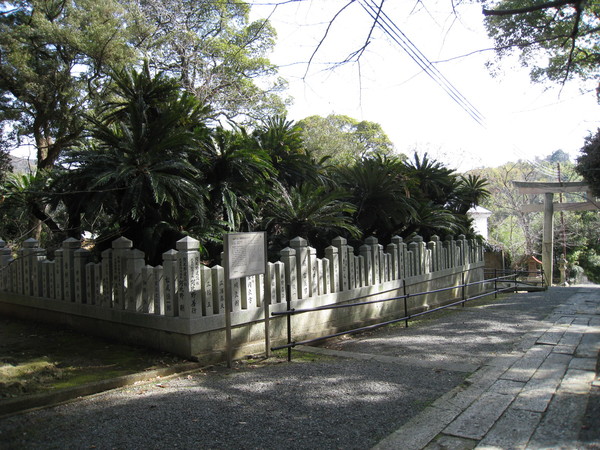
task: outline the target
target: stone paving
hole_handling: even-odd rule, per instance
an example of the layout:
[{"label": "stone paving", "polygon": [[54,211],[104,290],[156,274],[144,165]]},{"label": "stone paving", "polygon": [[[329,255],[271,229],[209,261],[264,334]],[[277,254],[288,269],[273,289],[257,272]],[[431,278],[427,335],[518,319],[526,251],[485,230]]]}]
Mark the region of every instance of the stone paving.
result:
[{"label": "stone paving", "polygon": [[600,384],[595,371],[600,344],[600,289],[580,288],[562,304],[543,322],[547,325],[523,336],[521,349],[497,356],[483,364],[468,380],[469,387],[459,386],[437,400],[424,411],[373,448],[378,450],[389,449],[534,449],[561,448],[565,449],[600,448],[600,442],[577,442],[591,388],[597,389]]}]

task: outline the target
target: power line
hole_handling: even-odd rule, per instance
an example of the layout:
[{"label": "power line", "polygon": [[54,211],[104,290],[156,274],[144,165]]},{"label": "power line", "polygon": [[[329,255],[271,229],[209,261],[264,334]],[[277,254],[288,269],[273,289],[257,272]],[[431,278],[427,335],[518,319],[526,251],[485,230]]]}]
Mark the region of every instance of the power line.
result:
[{"label": "power line", "polygon": [[401,47],[404,52],[439,86],[443,89],[450,98],[455,102],[475,121],[481,126],[485,128],[485,118],[472,103],[469,102],[462,94],[428,59],[389,17],[373,0],[359,0],[359,4],[380,27],[388,37]]}]

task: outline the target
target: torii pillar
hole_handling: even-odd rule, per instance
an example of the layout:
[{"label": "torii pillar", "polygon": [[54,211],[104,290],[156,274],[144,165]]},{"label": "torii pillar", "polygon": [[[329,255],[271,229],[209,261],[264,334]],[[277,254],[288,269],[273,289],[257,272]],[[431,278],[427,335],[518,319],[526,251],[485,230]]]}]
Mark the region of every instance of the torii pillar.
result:
[{"label": "torii pillar", "polygon": [[[544,223],[542,247],[542,267],[547,280],[547,285],[552,286],[553,262],[553,215],[554,211],[575,211],[598,210],[597,203],[592,201],[594,197],[591,193],[588,185],[584,182],[521,182],[513,181],[513,183],[521,194],[544,194],[544,204],[531,204],[525,205],[520,209],[524,212],[535,212],[544,211]],[[582,202],[562,203],[553,203],[553,197],[554,193],[575,193],[577,192],[586,192],[582,196],[586,201]]]},{"label": "torii pillar", "polygon": [[553,193],[546,192],[544,200],[544,217],[543,228],[542,251],[542,265],[548,286],[552,286],[553,262],[553,250],[554,238],[553,215],[554,211],[553,198]]}]

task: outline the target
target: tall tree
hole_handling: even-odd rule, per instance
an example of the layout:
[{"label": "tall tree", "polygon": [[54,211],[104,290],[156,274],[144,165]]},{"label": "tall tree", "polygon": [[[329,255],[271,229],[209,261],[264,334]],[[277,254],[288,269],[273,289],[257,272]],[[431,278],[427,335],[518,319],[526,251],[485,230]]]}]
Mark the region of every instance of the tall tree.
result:
[{"label": "tall tree", "polygon": [[600,196],[600,129],[598,129],[595,134],[590,134],[585,140],[585,144],[581,150],[581,154],[577,159],[576,170],[589,184],[592,190],[596,196]]},{"label": "tall tree", "polygon": [[217,0],[139,0],[142,16],[151,28],[141,45],[145,48],[146,56],[154,68],[177,78],[185,88],[196,95],[202,103],[211,105],[214,112],[230,119],[261,119],[284,112],[286,106],[279,96],[285,86],[285,82],[277,76],[277,68],[269,62],[267,55],[274,48],[276,33],[267,20],[249,21],[250,5],[243,1]]},{"label": "tall tree", "polygon": [[532,80],[538,82],[547,80],[562,83],[575,77],[585,80],[596,79],[600,73],[600,33],[598,32],[600,23],[600,7],[599,3],[577,0],[562,0],[534,2],[523,0],[498,0],[487,3],[483,11],[488,34],[494,39],[496,51],[500,58],[517,52],[523,66],[529,67]]},{"label": "tall tree", "polygon": [[99,97],[105,82],[104,69],[109,67],[117,68],[131,61],[134,52],[128,43],[127,10],[114,0],[79,0],[66,2],[61,0],[18,0],[1,3],[0,8],[0,127],[12,130],[13,145],[18,145],[24,141],[33,143],[37,151],[37,163],[39,169],[51,168],[63,150],[74,143],[83,130],[82,112]]},{"label": "tall tree", "polygon": [[301,135],[305,148],[318,157],[330,156],[333,163],[350,164],[363,157],[373,155],[392,155],[394,148],[392,142],[378,123],[364,120],[360,121],[344,115],[332,114],[325,117],[316,115],[307,117],[296,124],[302,130]]}]

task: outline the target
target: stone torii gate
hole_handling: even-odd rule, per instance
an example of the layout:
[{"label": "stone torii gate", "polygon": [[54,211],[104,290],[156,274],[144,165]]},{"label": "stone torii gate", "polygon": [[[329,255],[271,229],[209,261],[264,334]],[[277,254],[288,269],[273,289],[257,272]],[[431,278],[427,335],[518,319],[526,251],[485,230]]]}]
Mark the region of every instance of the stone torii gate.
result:
[{"label": "stone torii gate", "polygon": [[[544,212],[544,220],[542,250],[542,264],[544,272],[547,278],[548,285],[552,286],[553,260],[553,215],[554,211],[579,211],[596,210],[600,209],[597,203],[596,203],[587,183],[583,182],[521,182],[513,181],[513,183],[521,194],[544,194],[544,204],[530,204],[524,205],[520,210],[526,213],[529,212]],[[576,193],[578,192],[585,192],[582,196],[586,200],[582,202],[558,203],[553,202],[553,197],[555,193]]]}]

